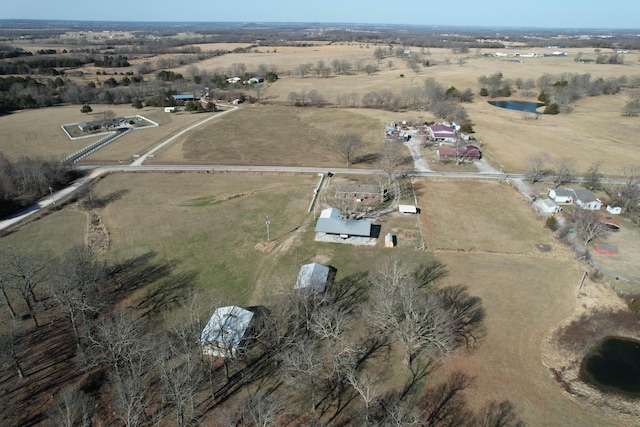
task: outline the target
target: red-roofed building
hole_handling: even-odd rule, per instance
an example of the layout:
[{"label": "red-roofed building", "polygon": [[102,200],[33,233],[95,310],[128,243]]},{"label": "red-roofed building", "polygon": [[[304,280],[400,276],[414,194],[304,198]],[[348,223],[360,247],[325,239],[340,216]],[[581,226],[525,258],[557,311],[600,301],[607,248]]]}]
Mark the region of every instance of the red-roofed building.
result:
[{"label": "red-roofed building", "polygon": [[463,161],[467,159],[478,160],[482,158],[481,152],[476,146],[472,145],[467,145],[457,148],[440,148],[436,150],[436,153],[441,160],[446,159],[455,159],[459,161]]},{"label": "red-roofed building", "polygon": [[454,128],[445,125],[439,124],[437,125],[433,125],[428,127],[429,135],[432,140],[450,142],[455,142],[457,138],[456,132]]}]

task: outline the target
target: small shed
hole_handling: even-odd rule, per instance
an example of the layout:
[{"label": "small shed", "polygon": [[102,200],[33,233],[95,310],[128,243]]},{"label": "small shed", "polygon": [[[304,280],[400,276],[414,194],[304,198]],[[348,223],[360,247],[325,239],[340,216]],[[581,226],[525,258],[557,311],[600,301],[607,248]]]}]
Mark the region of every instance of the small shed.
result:
[{"label": "small shed", "polygon": [[322,265],[318,263],[312,263],[301,266],[294,289],[309,292],[314,292],[319,294],[325,292],[329,279],[330,267]]},{"label": "small shed", "polygon": [[400,204],[399,207],[399,211],[400,213],[411,214],[417,214],[417,207],[414,205],[410,205]]},{"label": "small shed", "polygon": [[604,254],[618,254],[618,247],[613,245],[599,244],[595,244],[594,246],[594,250],[599,253]]},{"label": "small shed", "polygon": [[385,236],[385,247],[389,248],[393,248],[395,245],[395,241],[394,237],[391,233],[387,233]]},{"label": "small shed", "polygon": [[608,205],[606,208],[607,212],[608,212],[611,214],[617,215],[621,214],[622,208],[620,207],[615,207]]},{"label": "small shed", "polygon": [[201,334],[200,341],[202,348],[204,354],[221,357],[235,357],[240,350],[244,347],[246,340],[247,332],[251,326],[252,320],[254,316],[253,312],[237,306],[227,306],[216,309]]}]

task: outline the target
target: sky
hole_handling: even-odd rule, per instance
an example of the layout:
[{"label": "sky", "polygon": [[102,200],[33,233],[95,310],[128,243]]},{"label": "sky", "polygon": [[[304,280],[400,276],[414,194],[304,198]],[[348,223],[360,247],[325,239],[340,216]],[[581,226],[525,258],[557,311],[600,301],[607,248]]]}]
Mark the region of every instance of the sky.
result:
[{"label": "sky", "polygon": [[32,19],[106,21],[213,22],[302,22],[335,23],[397,24],[490,27],[504,27],[626,29],[640,29],[640,1],[636,0],[457,0],[452,3],[447,1],[422,0],[386,1],[378,0],[244,0],[240,1],[206,0],[171,1],[161,0],[107,0],[102,2],[71,0],[20,0],[3,2],[0,12],[0,19]]}]

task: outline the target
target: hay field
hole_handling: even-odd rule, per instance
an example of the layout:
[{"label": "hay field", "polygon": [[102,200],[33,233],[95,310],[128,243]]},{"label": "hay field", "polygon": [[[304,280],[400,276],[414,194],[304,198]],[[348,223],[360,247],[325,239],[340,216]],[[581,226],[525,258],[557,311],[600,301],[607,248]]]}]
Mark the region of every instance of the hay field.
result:
[{"label": "hay field", "polygon": [[444,371],[460,369],[475,378],[475,388],[466,394],[475,407],[480,407],[492,400],[511,400],[528,425],[600,426],[615,425],[615,419],[600,419],[599,414],[586,409],[569,398],[544,365],[541,350],[542,341],[558,323],[571,315],[576,307],[576,294],[582,267],[565,247],[559,244],[534,216],[511,188],[494,183],[470,182],[429,182],[416,189],[422,211],[421,217],[426,231],[428,248],[446,247],[447,250],[436,251],[436,257],[448,266],[449,276],[443,280],[443,285],[467,284],[471,294],[481,297],[487,313],[487,336],[472,355],[456,355],[444,362]]},{"label": "hay field", "polygon": [[[242,106],[238,111],[224,116],[190,132],[157,153],[154,162],[247,165],[329,166],[344,166],[345,162],[333,147],[336,137],[344,132],[356,132],[361,136],[364,146],[360,155],[375,155],[379,150],[379,143],[383,136],[384,123],[354,111],[346,110],[308,108],[298,108],[282,106],[255,106]],[[372,167],[372,163],[357,163],[355,167]]]}]

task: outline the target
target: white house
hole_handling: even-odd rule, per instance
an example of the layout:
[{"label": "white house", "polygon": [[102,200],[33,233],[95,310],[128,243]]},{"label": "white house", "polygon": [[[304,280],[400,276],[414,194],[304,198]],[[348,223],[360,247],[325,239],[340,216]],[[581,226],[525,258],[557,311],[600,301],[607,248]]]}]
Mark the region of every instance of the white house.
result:
[{"label": "white house", "polygon": [[581,208],[587,210],[600,210],[602,207],[602,203],[600,199],[596,198],[594,194],[590,191],[585,189],[549,189],[549,197],[557,203],[574,203]]},{"label": "white house", "polygon": [[326,289],[329,279],[330,267],[316,263],[312,263],[301,266],[294,289],[308,292],[323,293]]},{"label": "white house", "polygon": [[202,348],[204,354],[221,357],[234,357],[237,353],[243,349],[247,332],[251,325],[252,320],[254,316],[253,312],[237,306],[225,306],[217,309],[213,314],[201,334],[200,341]]},{"label": "white house", "polygon": [[588,210],[600,210],[602,207],[602,203],[600,199],[596,198],[594,194],[590,191],[585,189],[574,189],[575,197],[574,203],[583,209]]}]

